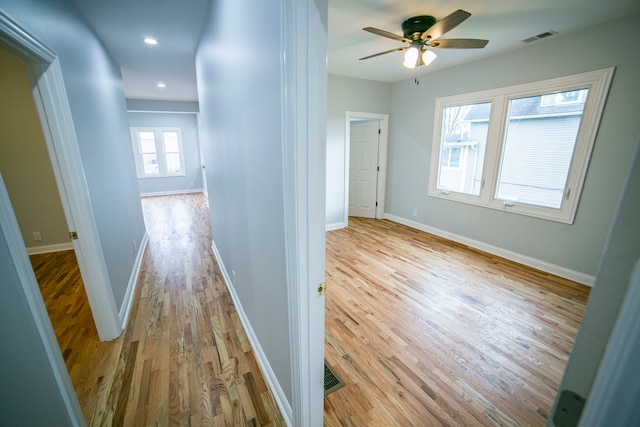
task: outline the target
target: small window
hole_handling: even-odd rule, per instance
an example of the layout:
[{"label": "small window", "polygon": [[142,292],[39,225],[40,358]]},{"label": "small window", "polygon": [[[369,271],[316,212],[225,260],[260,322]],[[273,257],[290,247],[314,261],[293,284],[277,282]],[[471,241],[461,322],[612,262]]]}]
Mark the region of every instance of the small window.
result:
[{"label": "small window", "polygon": [[574,90],[568,91],[543,95],[540,100],[540,105],[544,107],[551,106],[566,104],[577,103],[584,103],[588,91],[584,90]]},{"label": "small window", "polygon": [[461,147],[453,146],[448,146],[444,145],[443,152],[441,156],[441,166],[449,168],[454,168],[458,169],[460,166]]},{"label": "small window", "polygon": [[185,172],[180,129],[170,128],[131,128],[131,132],[138,178],[168,177],[175,176],[184,176]]},{"label": "small window", "polygon": [[432,196],[562,222],[573,223],[596,132],[613,72],[611,68],[551,80],[475,93],[437,99],[429,187],[428,195]]}]

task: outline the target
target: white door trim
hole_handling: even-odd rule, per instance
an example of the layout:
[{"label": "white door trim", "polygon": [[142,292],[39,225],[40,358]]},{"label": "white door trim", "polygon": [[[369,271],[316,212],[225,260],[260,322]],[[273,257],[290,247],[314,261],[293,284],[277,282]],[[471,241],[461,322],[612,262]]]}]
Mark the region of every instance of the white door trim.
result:
[{"label": "white door trim", "polygon": [[389,114],[384,114],[346,111],[345,129],[344,174],[345,179],[344,188],[344,212],[343,221],[345,228],[348,224],[349,189],[350,141],[350,125],[352,120],[363,119],[378,120],[380,125],[380,133],[378,153],[378,164],[380,168],[377,178],[377,200],[378,204],[376,208],[375,218],[379,219],[383,218],[384,212],[384,204],[386,188],[387,155],[388,137],[388,126]]},{"label": "white door trim", "polygon": [[640,370],[637,363],[637,357],[640,350],[640,259],[638,259],[629,280],[629,285],[614,328],[612,332],[589,395],[580,420],[580,426],[606,425],[608,421],[615,419],[623,425],[637,425],[638,417],[637,399],[640,391],[640,384],[637,380],[637,375]]},{"label": "white door trim", "polygon": [[22,287],[23,294],[27,302],[53,375],[70,418],[74,426],[85,426],[84,417],[68,373],[52,327],[30,262],[24,244],[1,174],[0,175],[0,232],[5,236],[12,260]]},{"label": "white door trim", "polygon": [[25,66],[33,91],[34,100],[38,111],[66,219],[70,230],[78,233],[79,239],[72,241],[98,333],[102,341],[113,340],[120,335],[121,329],[118,312],[112,292],[95,222],[70,110],[59,61],[54,53],[23,29],[8,16],[0,11],[0,40],[25,61]]},{"label": "white door trim", "polygon": [[324,365],[324,297],[318,295],[318,285],[324,282],[326,150],[326,72],[327,0],[281,0],[282,25],[281,38],[282,54],[282,137],[285,244],[287,267],[287,283],[289,324],[291,355],[291,402],[292,414],[287,424],[298,427],[322,426],[324,395],[323,385]]}]

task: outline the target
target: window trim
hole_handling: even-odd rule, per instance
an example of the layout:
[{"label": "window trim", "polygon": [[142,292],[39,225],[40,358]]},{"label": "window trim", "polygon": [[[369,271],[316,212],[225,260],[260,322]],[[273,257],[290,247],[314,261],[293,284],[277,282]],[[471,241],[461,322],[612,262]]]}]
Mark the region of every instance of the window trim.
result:
[{"label": "window trim", "polygon": [[[615,67],[603,69],[552,79],[465,94],[436,98],[435,113],[428,188],[428,196],[524,215],[570,224],[574,221],[598,127]],[[589,91],[585,104],[565,187],[565,195],[560,209],[548,208],[495,199],[496,188],[508,118],[509,100],[519,98],[575,89],[588,87]],[[436,188],[440,164],[440,154],[443,113],[445,108],[465,104],[472,104],[486,102],[492,103],[490,112],[480,194],[474,195]]]},{"label": "window trim", "polygon": [[[130,130],[135,160],[137,177],[139,179],[169,178],[174,177],[182,177],[186,176],[184,153],[181,133],[181,129],[176,127],[131,127]],[[156,153],[158,158],[158,162],[159,174],[145,174],[139,132],[153,132],[155,136]],[[182,172],[178,173],[171,173],[167,171],[165,146],[162,132],[177,132],[178,146],[180,157],[181,168]]]}]

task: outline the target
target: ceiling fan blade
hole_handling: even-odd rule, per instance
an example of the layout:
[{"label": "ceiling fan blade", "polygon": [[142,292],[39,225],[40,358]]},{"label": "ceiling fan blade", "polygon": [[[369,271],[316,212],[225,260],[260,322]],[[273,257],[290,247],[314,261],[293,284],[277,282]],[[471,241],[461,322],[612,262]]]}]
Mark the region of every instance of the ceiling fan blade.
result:
[{"label": "ceiling fan blade", "polygon": [[377,35],[395,40],[400,41],[407,43],[411,43],[411,40],[408,39],[404,37],[387,31],[371,27],[366,27],[362,29],[364,30]]},{"label": "ceiling fan blade", "polygon": [[478,48],[482,48],[486,46],[489,41],[481,39],[443,39],[439,40],[435,40],[429,44],[430,47],[435,48],[454,48],[461,49]]},{"label": "ceiling fan blade", "polygon": [[427,30],[421,35],[421,40],[425,41],[428,39],[434,40],[440,37],[460,24],[468,18],[471,14],[463,10],[459,9],[446,17],[437,22],[431,27]]},{"label": "ceiling fan blade", "polygon": [[393,52],[397,51],[401,51],[407,49],[407,47],[400,47],[398,48],[392,49],[382,52],[381,52],[371,55],[361,58],[359,58],[359,60],[363,60],[379,56]]}]

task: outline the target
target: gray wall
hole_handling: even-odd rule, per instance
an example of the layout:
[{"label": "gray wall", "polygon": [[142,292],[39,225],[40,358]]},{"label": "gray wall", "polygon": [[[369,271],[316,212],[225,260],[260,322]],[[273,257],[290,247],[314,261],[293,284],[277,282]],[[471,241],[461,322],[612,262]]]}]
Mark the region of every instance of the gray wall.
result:
[{"label": "gray wall", "polygon": [[[71,245],[67,223],[65,218],[45,141],[23,62],[18,56],[0,48],[0,108],[0,167],[14,212],[18,220],[25,246],[30,247],[65,244]],[[38,230],[42,237],[41,241],[35,241],[32,234]]]},{"label": "gray wall", "polygon": [[120,310],[135,260],[136,254],[132,247],[132,241],[141,242],[145,231],[138,191],[122,82],[119,68],[83,19],[71,1],[24,0],[19,2],[8,0],[0,0],[0,8],[20,25],[35,36],[45,45],[58,54],[71,111],[101,244],[116,304]]},{"label": "gray wall", "polygon": [[156,100],[134,99],[127,99],[126,102],[128,111],[133,112],[165,112],[188,113],[199,113],[199,107],[197,102],[189,101],[172,101]]},{"label": "gray wall", "polygon": [[[583,31],[561,36],[514,51],[422,76],[422,85],[416,86],[412,79],[393,84],[386,200],[387,213],[537,259],[594,277],[640,130],[638,99],[640,95],[640,56],[629,54],[636,51],[640,38],[639,13]],[[432,142],[435,98],[558,77],[612,66],[616,69],[590,162],[574,225],[569,225],[482,208],[426,196]],[[417,218],[411,216],[413,207],[419,209]],[[608,34],[603,38],[594,38],[592,34]],[[437,85],[428,82],[437,81]]]},{"label": "gray wall", "polygon": [[202,182],[202,174],[198,136],[197,116],[193,113],[134,112],[128,112],[130,127],[176,127],[181,129],[185,168],[185,176],[154,178],[142,178],[138,179],[139,194],[160,193],[173,193],[194,191],[201,191],[203,187]]},{"label": "gray wall", "polygon": [[345,182],[345,145],[346,111],[385,114],[389,114],[391,106],[391,84],[334,75],[328,75],[327,113],[327,160],[326,187],[326,221],[328,225],[342,223],[344,218]]},{"label": "gray wall", "polygon": [[[292,402],[291,351],[290,347],[285,249],[283,163],[282,142],[283,138],[281,109],[284,90],[281,74],[281,11],[276,3],[237,0],[211,3],[198,51],[196,61],[202,131],[200,135],[207,167],[207,184],[214,241],[246,315],[277,380],[288,400]],[[258,50],[254,44],[237,43],[237,28],[262,28]]]}]

